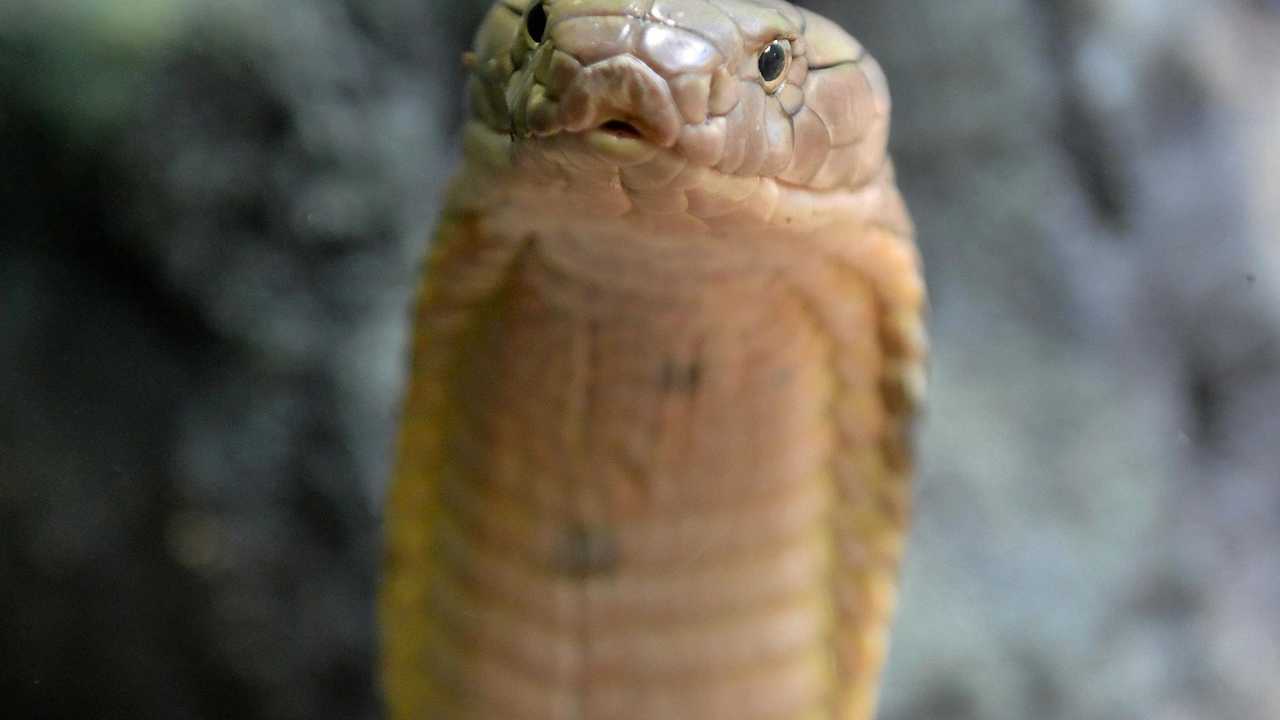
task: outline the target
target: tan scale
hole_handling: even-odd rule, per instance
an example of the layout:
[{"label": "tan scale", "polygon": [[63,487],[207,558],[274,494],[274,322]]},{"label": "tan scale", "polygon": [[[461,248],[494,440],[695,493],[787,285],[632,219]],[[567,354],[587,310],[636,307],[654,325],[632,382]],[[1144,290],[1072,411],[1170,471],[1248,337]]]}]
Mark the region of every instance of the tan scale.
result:
[{"label": "tan scale", "polygon": [[883,74],[861,46],[835,24],[778,0],[504,0],[491,10],[468,57],[471,117],[465,132],[465,162],[450,190],[419,304],[395,480],[387,508],[388,554],[381,604],[384,685],[391,717],[503,720],[868,720],[873,714],[910,509],[910,423],[923,391],[925,293],[910,225],[887,154],[889,99]]}]

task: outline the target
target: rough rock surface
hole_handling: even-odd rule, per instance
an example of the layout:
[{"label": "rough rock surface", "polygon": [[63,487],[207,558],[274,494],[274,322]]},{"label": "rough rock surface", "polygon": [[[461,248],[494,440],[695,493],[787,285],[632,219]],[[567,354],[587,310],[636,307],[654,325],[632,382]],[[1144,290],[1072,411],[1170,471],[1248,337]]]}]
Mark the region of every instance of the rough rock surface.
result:
[{"label": "rough rock surface", "polygon": [[[17,717],[356,718],[377,716],[372,618],[379,506],[399,385],[406,298],[455,148],[461,53],[483,2],[104,0],[64,3],[17,0],[0,4],[0,699],[0,714]],[[883,60],[896,93],[899,172],[918,221],[933,292],[935,357],[917,523],[882,715],[889,720],[1275,718],[1280,712],[1280,577],[1274,557],[1280,534],[1280,312],[1280,6],[1259,0],[972,0],[964,3],[806,2],[844,22]]]}]

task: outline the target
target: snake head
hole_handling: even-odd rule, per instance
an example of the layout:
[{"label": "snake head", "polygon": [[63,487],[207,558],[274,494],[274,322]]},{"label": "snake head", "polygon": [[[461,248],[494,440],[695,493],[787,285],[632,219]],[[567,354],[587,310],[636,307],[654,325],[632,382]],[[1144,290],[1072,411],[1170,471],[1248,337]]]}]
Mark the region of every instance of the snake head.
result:
[{"label": "snake head", "polygon": [[473,118],[495,132],[510,136],[517,151],[560,155],[586,153],[623,165],[658,151],[692,166],[732,177],[771,178],[784,185],[820,191],[861,187],[886,167],[890,101],[884,75],[862,46],[834,23],[782,0],[499,0],[482,27],[469,63],[472,70],[470,95]]}]

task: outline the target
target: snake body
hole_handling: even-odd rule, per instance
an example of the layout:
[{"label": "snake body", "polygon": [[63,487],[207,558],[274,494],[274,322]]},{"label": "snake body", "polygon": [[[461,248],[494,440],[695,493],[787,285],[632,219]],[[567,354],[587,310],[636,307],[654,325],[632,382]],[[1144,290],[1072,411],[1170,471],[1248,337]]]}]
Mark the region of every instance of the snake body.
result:
[{"label": "snake body", "polygon": [[864,720],[872,714],[908,517],[911,419],[923,392],[925,295],[910,225],[886,152],[890,102],[882,72],[857,42],[831,22],[778,0],[501,0],[488,14],[469,57],[471,117],[465,131],[465,162],[449,193],[418,309],[396,474],[388,506],[388,556],[381,602],[385,688],[392,717],[585,720],[808,718]]}]

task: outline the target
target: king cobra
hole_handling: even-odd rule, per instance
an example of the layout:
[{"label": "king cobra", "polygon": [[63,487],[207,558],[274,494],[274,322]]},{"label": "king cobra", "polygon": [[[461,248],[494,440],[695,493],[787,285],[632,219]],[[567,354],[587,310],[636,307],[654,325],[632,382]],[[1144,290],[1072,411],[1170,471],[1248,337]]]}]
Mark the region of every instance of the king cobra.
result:
[{"label": "king cobra", "polygon": [[383,684],[391,717],[514,720],[867,720],[873,713],[909,515],[912,419],[924,391],[925,292],[911,226],[887,151],[890,103],[884,74],[860,44],[832,22],[781,0],[500,0],[489,12],[468,55],[470,118],[464,129],[464,163],[449,191],[419,302],[395,478],[387,506],[387,559],[380,603]]}]

